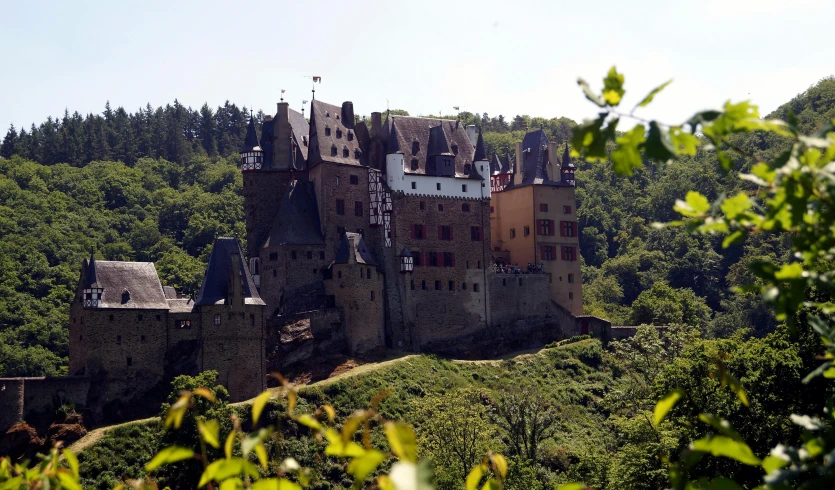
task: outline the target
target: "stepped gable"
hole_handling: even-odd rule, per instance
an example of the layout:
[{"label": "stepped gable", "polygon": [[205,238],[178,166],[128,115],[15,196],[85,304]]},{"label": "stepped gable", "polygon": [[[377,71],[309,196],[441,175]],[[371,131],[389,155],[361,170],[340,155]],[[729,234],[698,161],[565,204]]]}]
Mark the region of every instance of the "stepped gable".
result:
[{"label": "stepped gable", "polygon": [[198,306],[228,304],[232,292],[231,283],[233,271],[233,260],[237,262],[237,268],[240,272],[241,292],[246,305],[265,305],[258,293],[251,275],[249,271],[237,238],[221,237],[215,239],[214,244],[199,295],[194,304]]},{"label": "stepped gable", "polygon": [[249,122],[247,126],[247,132],[245,138],[244,144],[240,150],[241,153],[248,152],[261,149],[259,143],[257,135],[253,117],[251,115]]},{"label": "stepped gable", "polygon": [[[103,288],[103,295],[98,309],[158,309],[167,310],[168,306],[162,286],[153,263],[147,262],[94,261],[87,262],[88,278],[91,270],[96,278],[99,288]],[[129,295],[122,295],[126,289]],[[89,281],[85,277],[85,282]]]},{"label": "stepped gable", "polygon": [[[548,148],[549,142],[544,130],[540,129],[526,134],[522,143],[522,165],[524,169],[522,183],[517,185],[509,185],[508,188],[525,186],[530,184],[561,186],[561,182],[555,181],[548,177],[548,173],[547,166],[551,163],[548,153]],[[559,163],[555,155],[554,157],[555,163]],[[522,169],[516,169],[517,172]]]},{"label": "stepped gable", "polygon": [[272,224],[269,235],[262,248],[272,247],[284,244],[309,245],[320,245],[325,243],[321,231],[317,202],[311,182],[296,180],[290,184]]},{"label": "stepped gable", "polygon": [[[298,152],[299,152],[304,163],[308,160],[309,147],[310,144],[309,139],[310,128],[308,122],[302,114],[292,109],[288,109],[288,117],[293,136],[296,142]],[[303,165],[299,165],[297,157],[297,167],[303,167]]]},{"label": "stepped gable", "polygon": [[[428,158],[444,147],[442,143],[446,143],[446,151],[455,156],[454,161],[456,177],[468,177],[464,165],[473,163],[475,148],[470,141],[464,126],[460,121],[420,117],[402,116],[389,116],[386,122],[386,131],[389,135],[389,146],[386,153],[392,153],[391,146],[392,132],[394,132],[398,147],[404,154],[405,174],[426,174]],[[430,132],[436,127],[434,139],[431,144],[433,148],[430,151]],[[411,159],[417,159],[417,170],[411,170]],[[438,130],[443,132],[443,139],[439,138]]]},{"label": "stepped gable", "polygon": [[356,133],[353,111],[353,104],[348,101],[344,102],[342,107],[330,104],[314,99],[311,103],[310,136],[310,149],[308,155],[308,163],[310,167],[321,162],[326,162],[358,166],[362,165],[362,159],[357,157],[362,155],[362,149]]},{"label": "stepped gable", "polygon": [[347,232],[343,236],[335,258],[334,263],[339,264],[357,263],[368,265],[377,265],[377,261],[366,245],[363,236],[358,233]]}]

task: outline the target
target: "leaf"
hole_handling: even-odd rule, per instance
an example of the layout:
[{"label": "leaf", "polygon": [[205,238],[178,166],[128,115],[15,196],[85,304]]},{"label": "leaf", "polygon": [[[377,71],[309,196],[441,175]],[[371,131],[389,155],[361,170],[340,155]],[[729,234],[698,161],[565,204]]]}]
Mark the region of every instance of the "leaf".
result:
[{"label": "leaf", "polygon": [[500,475],[502,479],[506,478],[508,468],[508,464],[504,456],[500,454],[491,454],[490,457],[494,467],[494,470]]},{"label": "leaf", "polygon": [[751,208],[752,205],[748,196],[743,191],[730,198],[726,198],[721,204],[721,208],[727,219],[733,220]]},{"label": "leaf", "polygon": [[587,488],[585,484],[576,482],[567,483],[561,484],[557,486],[557,490],[584,490]]},{"label": "leaf", "polygon": [[271,393],[269,391],[265,391],[256,397],[252,405],[252,416],[253,424],[257,424],[261,414],[271,397]]},{"label": "leaf", "polygon": [[[82,490],[82,487],[79,483],[76,477],[69,473],[61,472],[57,475],[62,487],[68,490]],[[48,486],[43,487],[48,489]]]},{"label": "leaf", "polygon": [[774,455],[770,455],[764,458],[761,465],[767,474],[779,469],[789,464],[789,461]]},{"label": "leaf", "polygon": [[214,394],[209,389],[202,387],[197,387],[193,392],[194,395],[200,396],[212,403],[216,403],[216,398]]},{"label": "leaf", "polygon": [[194,452],[192,449],[178,446],[173,446],[163,449],[158,453],[146,464],[145,469],[146,472],[151,472],[163,465],[174,463],[194,457]]},{"label": "leaf", "polygon": [[251,490],[302,490],[302,487],[298,484],[286,479],[271,478],[267,479],[262,479],[252,483]]},{"label": "leaf", "polygon": [[247,435],[244,439],[241,444],[241,451],[245,459],[253,449],[258,445],[262,443],[262,441],[272,433],[272,429],[266,428],[262,428],[256,433]]},{"label": "leaf", "polygon": [[258,443],[254,448],[256,455],[264,470],[268,470],[268,462],[269,464],[268,455],[266,449],[262,443]]},{"label": "leaf", "polygon": [[670,127],[669,135],[673,149],[680,154],[692,156],[696,154],[697,148],[701,142],[697,137],[684,131],[682,127],[678,126]]},{"label": "leaf", "polygon": [[419,465],[412,462],[401,461],[397,462],[392,466],[389,477],[397,490],[432,490],[433,487],[431,483],[432,473],[431,469],[427,460],[423,460]]},{"label": "leaf", "polygon": [[216,481],[221,482],[231,477],[244,475],[257,479],[259,475],[257,467],[252,463],[246,460],[237,457],[233,459],[222,459],[211,463],[204,471],[198,484],[198,487],[202,487],[212,481]]},{"label": "leaf", "polygon": [[387,458],[382,452],[375,449],[365,451],[363,455],[353,458],[347,468],[348,473],[354,476],[356,482],[361,482],[365,480],[367,476],[374,472],[379,465]]},{"label": "leaf", "polygon": [[728,478],[723,477],[719,477],[707,482],[703,483],[699,488],[699,490],[742,490],[742,487],[734,481]]},{"label": "leaf", "polygon": [[183,418],[188,408],[189,403],[191,399],[191,393],[187,392],[180,396],[176,402],[169,407],[164,424],[166,429],[172,426],[176,429],[179,429],[182,423]]},{"label": "leaf", "polygon": [[578,78],[577,82],[583,91],[587,99],[591,101],[597,105],[604,108],[606,104],[601,97],[593,92],[587,82],[581,78]]},{"label": "leaf", "polygon": [[658,402],[657,403],[654,409],[653,418],[653,424],[657,427],[681,397],[683,393],[682,389],[677,389],[667,395]]},{"label": "leaf", "polygon": [[710,425],[721,433],[738,441],[742,441],[742,438],[738,432],[734,430],[728,421],[713,415],[712,414],[698,414],[701,421]]},{"label": "leaf", "polygon": [[645,153],[649,158],[660,161],[667,161],[676,157],[677,153],[670,140],[668,132],[664,129],[655,121],[651,121],[650,123],[646,141],[644,144]]},{"label": "leaf", "polygon": [[234,445],[235,437],[235,431],[229,433],[225,442],[224,447],[224,452],[227,459],[232,459],[232,453]]},{"label": "leaf", "polygon": [[483,463],[474,467],[469,473],[466,478],[466,490],[476,490],[487,468]]},{"label": "leaf", "polygon": [[340,434],[331,428],[327,428],[325,431],[325,436],[329,443],[329,444],[325,449],[325,454],[334,456],[345,457],[357,457],[364,454],[366,450],[354,442],[344,442]]},{"label": "leaf", "polygon": [[413,428],[409,425],[402,422],[392,422],[390,421],[385,423],[385,433],[392,451],[403,461],[413,462],[417,462],[417,447],[415,434]]},{"label": "leaf", "polygon": [[726,236],[722,243],[722,248],[727,248],[733,245],[740,243],[745,237],[746,233],[742,230],[737,230]]},{"label": "leaf", "polygon": [[624,75],[617,73],[615,66],[612,66],[604,80],[603,98],[608,105],[615,106],[619,105],[625,92],[623,88],[624,79]]},{"label": "leaf", "polygon": [[321,408],[327,413],[329,421],[330,422],[332,423],[335,419],[336,413],[335,408],[330,405],[325,405]]},{"label": "leaf", "polygon": [[377,479],[378,486],[380,490],[397,490],[394,485],[394,484],[388,475],[380,475]]},{"label": "leaf", "polygon": [[688,191],[684,201],[677,200],[675,205],[674,210],[685,216],[694,217],[698,217],[707,212],[710,208],[710,203],[706,197],[695,191]]},{"label": "leaf", "polygon": [[242,480],[239,478],[230,478],[223,481],[220,486],[220,490],[242,490],[244,487]]},{"label": "leaf", "polygon": [[490,479],[486,481],[481,490],[502,490],[502,485],[495,479]]},{"label": "leaf", "polygon": [[72,472],[73,476],[77,479],[79,478],[79,464],[78,460],[76,456],[73,452],[68,449],[64,449],[62,452]]},{"label": "leaf", "polygon": [[302,425],[314,430],[322,430],[322,425],[312,416],[308,414],[304,414],[294,418],[295,421]]},{"label": "leaf", "polygon": [[615,172],[619,175],[631,176],[633,168],[642,168],[643,162],[639,148],[646,141],[644,125],[638,124],[637,125],[617,138],[616,141],[618,147],[612,152],[611,157]]},{"label": "leaf", "polygon": [[782,266],[774,275],[775,279],[780,280],[794,280],[801,279],[803,275],[803,266],[799,263],[790,263]]},{"label": "leaf", "polygon": [[803,415],[791,414],[790,417],[791,421],[796,425],[800,426],[810,431],[817,431],[826,428],[820,419],[811,417],[807,415]]},{"label": "leaf", "polygon": [[753,466],[761,464],[761,460],[755,456],[748,445],[743,442],[734,440],[729,437],[722,435],[704,437],[690,444],[690,450],[709,453],[717,457],[726,457],[747,465]]},{"label": "leaf", "polygon": [[737,395],[740,400],[746,407],[750,405],[746,393],[739,380],[724,369],[722,376],[722,381],[723,385],[727,384],[730,389]]},{"label": "leaf", "polygon": [[288,389],[286,393],[287,398],[288,402],[288,406],[287,413],[290,414],[292,413],[297,403],[298,397],[297,393],[294,390]]},{"label": "leaf", "polygon": [[220,448],[219,436],[220,425],[217,420],[210,420],[203,422],[198,420],[198,429],[203,440],[215,448]]},{"label": "leaf", "polygon": [[342,430],[342,439],[346,444],[353,439],[355,433],[359,427],[368,417],[368,413],[364,410],[357,410],[343,423]]},{"label": "leaf", "polygon": [[659,93],[670,84],[674,81],[671,79],[653,89],[649,94],[645,96],[643,100],[637,104],[636,108],[639,107],[644,107],[651,103],[655,96]]}]

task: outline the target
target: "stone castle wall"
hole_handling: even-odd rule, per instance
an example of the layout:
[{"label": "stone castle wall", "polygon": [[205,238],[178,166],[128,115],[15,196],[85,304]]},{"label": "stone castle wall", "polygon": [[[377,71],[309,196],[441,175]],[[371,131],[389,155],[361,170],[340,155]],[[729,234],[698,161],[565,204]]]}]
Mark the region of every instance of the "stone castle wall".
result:
[{"label": "stone castle wall", "polygon": [[366,354],[383,349],[385,345],[384,336],[384,276],[376,267],[357,263],[350,264],[333,264],[331,279],[325,281],[326,292],[334,297],[337,309],[342,310],[344,332],[343,336],[347,343],[347,350],[350,355]]},{"label": "stone castle wall", "polygon": [[4,433],[12,425],[20,421],[35,422],[31,418],[37,418],[51,421],[56,409],[65,404],[72,404],[78,407],[86,407],[90,385],[90,378],[81,376],[57,377],[7,378],[0,379],[0,434]]},{"label": "stone castle wall", "polygon": [[[285,194],[292,177],[291,172],[266,171],[244,172],[243,179],[243,191],[246,229],[247,237],[247,257],[259,257],[258,247],[262,245],[267,236],[280,204]],[[304,176],[296,173],[296,177],[304,178]]]},{"label": "stone castle wall", "polygon": [[24,419],[24,383],[23,378],[10,379],[0,379],[0,434],[5,433],[8,428],[20,421]]}]

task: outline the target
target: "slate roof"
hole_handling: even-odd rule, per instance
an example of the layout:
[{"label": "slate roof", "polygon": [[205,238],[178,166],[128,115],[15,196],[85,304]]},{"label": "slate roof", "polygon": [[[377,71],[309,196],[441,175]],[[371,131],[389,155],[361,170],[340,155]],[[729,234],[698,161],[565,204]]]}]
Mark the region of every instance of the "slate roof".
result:
[{"label": "slate roof", "polygon": [[260,150],[260,148],[255,126],[254,121],[251,115],[249,122],[247,126],[247,131],[244,143],[240,151],[241,152],[247,152],[255,150]]},{"label": "slate roof", "polygon": [[[154,309],[167,310],[168,306],[160,281],[153,263],[149,262],[93,261],[86,261],[89,276],[91,263],[100,288],[104,288],[103,295],[99,308],[106,309]],[[123,303],[123,294],[125,290],[129,291],[131,297]]]},{"label": "slate roof", "polygon": [[[304,139],[308,139],[309,137],[310,128],[308,122],[302,114],[292,109],[288,109],[288,119],[299,151],[304,162],[306,162],[308,158],[309,148],[310,143],[304,144]],[[297,157],[297,167],[304,167],[304,165],[300,165]]]},{"label": "slate roof", "polygon": [[561,163],[561,167],[564,168],[575,168],[574,164],[571,162],[570,158],[570,154],[568,144],[566,144],[563,156]]},{"label": "slate roof", "polygon": [[195,302],[195,306],[226,304],[231,293],[233,266],[233,260],[237,261],[241,276],[235,279],[241,281],[241,289],[245,304],[265,305],[258,293],[251,275],[248,270],[244,256],[237,238],[220,237],[216,238],[197,300]]},{"label": "slate roof", "polygon": [[[408,174],[426,174],[427,161],[430,154],[430,133],[432,128],[440,127],[447,145],[451,153],[455,155],[454,162],[456,177],[467,177],[464,164],[472,164],[475,149],[467,136],[465,127],[460,121],[408,116],[396,116],[390,115],[386,120],[384,132],[388,135],[388,144],[387,153],[393,153],[391,148],[395,141],[398,147],[404,154],[404,171]],[[416,159],[418,164],[418,170],[411,170],[411,159]],[[434,138],[432,151],[437,151],[440,146],[434,147],[438,144]],[[419,143],[414,151],[413,141]]]},{"label": "slate roof", "polygon": [[[360,150],[360,139],[356,136],[353,116],[343,118],[342,107],[330,104],[315,99],[311,101],[310,140],[310,149],[308,155],[308,168],[323,161],[357,166],[362,165],[362,158],[357,159],[355,155],[356,150]],[[348,157],[343,157],[343,149],[348,149]],[[332,147],[336,147],[336,155],[332,155]],[[349,141],[348,132],[355,133]],[[330,135],[326,135],[326,128],[330,128]],[[336,136],[341,132],[341,137]]]},{"label": "slate roof", "polygon": [[481,128],[479,127],[478,135],[473,158],[473,161],[485,161],[487,160],[485,148]]},{"label": "slate roof", "polygon": [[177,294],[175,288],[171,286],[163,286],[163,293],[166,299],[168,300],[177,299]]},{"label": "slate roof", "polygon": [[490,163],[490,171],[491,175],[498,175],[502,172],[501,171],[502,164],[499,159],[498,154],[494,154],[493,158]]},{"label": "slate roof", "polygon": [[263,121],[261,133],[260,145],[264,153],[263,157],[262,170],[268,170],[272,168],[273,150],[273,129],[275,120]]},{"label": "slate roof", "polygon": [[269,235],[263,246],[265,248],[285,244],[324,244],[324,239],[321,230],[317,203],[312,182],[297,180],[288,186],[288,190],[282,200],[279,210],[272,224]]},{"label": "slate roof", "polygon": [[188,313],[192,312],[195,304],[194,300],[190,298],[182,298],[180,299],[168,299],[167,301],[170,313]]},{"label": "slate roof", "polygon": [[427,147],[427,157],[431,157],[441,155],[453,155],[448,144],[442,123],[437,126],[431,127],[429,131],[429,135]]},{"label": "slate roof", "polygon": [[[553,168],[559,162],[555,155],[553,165],[548,152],[548,145],[549,141],[543,129],[539,129],[528,133],[524,137],[522,144],[522,165],[524,169],[522,183],[513,185],[512,181],[506,188],[507,189],[535,184],[539,185],[562,186],[566,184],[551,179],[548,174],[548,167],[550,163]],[[518,172],[522,170],[517,168],[514,172]]]},{"label": "slate roof", "polygon": [[356,263],[370,265],[377,265],[376,260],[366,245],[363,236],[358,233],[347,232],[343,236],[335,258],[334,263],[339,264],[346,264],[350,262],[350,256],[353,251]]},{"label": "slate roof", "polygon": [[86,272],[84,288],[88,289],[93,288],[99,288],[103,287],[98,281],[96,264],[94,252],[91,252],[91,256],[87,262],[87,272]]}]

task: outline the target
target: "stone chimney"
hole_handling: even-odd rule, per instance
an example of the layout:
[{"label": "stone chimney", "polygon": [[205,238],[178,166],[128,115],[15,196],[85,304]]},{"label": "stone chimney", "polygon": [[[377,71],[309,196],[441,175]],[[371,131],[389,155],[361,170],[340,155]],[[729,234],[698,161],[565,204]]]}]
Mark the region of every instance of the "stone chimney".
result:
[{"label": "stone chimney", "polygon": [[473,146],[477,145],[476,144],[477,138],[477,133],[476,126],[474,125],[466,125],[466,130],[468,138]]},{"label": "stone chimney", "polygon": [[354,128],[354,114],[353,103],[350,101],[345,101],[342,105],[341,115],[342,123],[345,127],[350,129]]},{"label": "stone chimney", "polygon": [[289,102],[279,102],[277,105],[277,111],[273,128],[274,135],[273,152],[273,168],[280,170],[289,170],[292,168],[290,140],[291,136],[291,130],[289,122]]},{"label": "stone chimney", "polygon": [[560,163],[557,156],[557,142],[549,142],[548,147],[548,159],[550,163],[550,171],[548,166],[545,167],[546,175],[552,180],[559,180],[560,170]]},{"label": "stone chimney", "polygon": [[382,137],[382,118],[380,112],[371,112],[371,138],[373,139],[378,137]]},{"label": "stone chimney", "polygon": [[516,163],[514,171],[513,180],[514,185],[521,184],[523,179],[523,174],[522,169],[524,168],[523,163],[522,142],[515,142],[516,154]]}]

